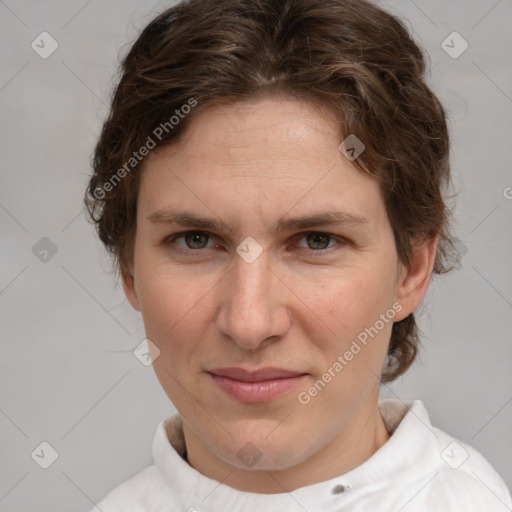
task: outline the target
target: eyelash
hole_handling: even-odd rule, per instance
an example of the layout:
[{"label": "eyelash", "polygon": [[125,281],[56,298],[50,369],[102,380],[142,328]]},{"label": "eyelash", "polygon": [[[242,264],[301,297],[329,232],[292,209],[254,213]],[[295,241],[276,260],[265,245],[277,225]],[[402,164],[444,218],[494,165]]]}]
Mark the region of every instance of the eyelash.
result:
[{"label": "eyelash", "polygon": [[[202,231],[193,231],[187,231],[174,234],[164,240],[163,245],[170,247],[177,239],[185,237],[186,235],[193,234],[205,235],[209,237],[208,243],[215,235]],[[330,239],[329,243],[333,240],[338,242],[340,246],[348,245],[348,241],[342,237],[333,235],[325,232],[310,231],[297,234],[294,238],[298,237],[303,238],[309,235],[319,235],[326,236]],[[172,248],[172,250],[180,254],[191,256],[201,256],[201,253],[208,248],[196,249],[187,249],[177,246]],[[300,248],[298,249],[304,249],[310,255],[314,257],[321,257],[331,253],[334,250],[339,250],[336,246],[316,250]]]}]

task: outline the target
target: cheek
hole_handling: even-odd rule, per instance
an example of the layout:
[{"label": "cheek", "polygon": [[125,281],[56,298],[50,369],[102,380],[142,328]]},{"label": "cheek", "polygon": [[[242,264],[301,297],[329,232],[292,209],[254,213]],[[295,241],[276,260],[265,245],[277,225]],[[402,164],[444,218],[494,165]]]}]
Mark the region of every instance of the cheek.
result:
[{"label": "cheek", "polygon": [[157,272],[147,273],[139,280],[139,289],[142,296],[141,312],[143,317],[146,335],[158,348],[159,356],[153,361],[153,369],[163,388],[175,406],[181,409],[187,407],[195,407],[194,401],[190,402],[188,393],[183,393],[183,385],[188,389],[194,389],[193,377],[196,369],[200,367],[200,354],[199,345],[204,338],[207,325],[211,323],[208,291],[212,286],[201,285],[199,280],[192,280],[177,273]]},{"label": "cheek", "polygon": [[208,319],[208,310],[213,283],[208,279],[200,279],[184,275],[176,270],[171,271],[163,266],[147,264],[145,272],[139,270],[137,284],[138,294],[141,300],[141,311],[145,326],[147,337],[156,343],[162,351],[177,350],[183,346],[190,346],[190,339],[195,338],[195,331],[200,330],[202,326]]},{"label": "cheek", "polygon": [[389,278],[389,273],[381,272],[377,269],[370,269],[370,264],[364,270],[353,268],[330,276],[324,276],[321,280],[301,281],[297,286],[305,303],[313,311],[326,323],[337,336],[341,335],[343,339],[357,335],[360,330],[375,322],[392,304],[393,298],[393,285]]},{"label": "cheek", "polygon": [[[380,320],[382,314],[389,312],[394,300],[392,276],[384,266],[368,263],[360,268],[352,267],[348,272],[341,272],[324,280],[321,285],[313,282],[302,290],[309,296],[308,306],[317,313],[333,332],[319,337],[318,331],[309,333],[309,338],[316,346],[312,360],[323,362],[316,367],[320,375],[330,368],[335,375],[328,389],[316,403],[319,407],[328,406],[330,400],[346,400],[339,395],[366,396],[367,391],[375,386],[385,361],[393,322]],[[342,356],[341,362],[337,359]],[[337,360],[339,365],[334,366]],[[329,379],[329,375],[324,376]]]}]

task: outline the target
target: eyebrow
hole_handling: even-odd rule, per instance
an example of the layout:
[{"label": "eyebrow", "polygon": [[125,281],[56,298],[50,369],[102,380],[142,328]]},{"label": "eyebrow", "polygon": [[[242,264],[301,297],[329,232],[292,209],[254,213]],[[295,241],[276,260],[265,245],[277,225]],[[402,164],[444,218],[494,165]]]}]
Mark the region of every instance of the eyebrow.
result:
[{"label": "eyebrow", "polygon": [[[344,211],[330,211],[309,215],[289,218],[281,217],[269,231],[270,234],[274,235],[278,233],[324,226],[357,226],[369,223],[369,219],[360,215]],[[164,224],[178,224],[182,226],[208,230],[227,231],[233,230],[221,220],[199,216],[192,211],[180,210],[161,210],[153,212],[146,217],[151,223]]]}]

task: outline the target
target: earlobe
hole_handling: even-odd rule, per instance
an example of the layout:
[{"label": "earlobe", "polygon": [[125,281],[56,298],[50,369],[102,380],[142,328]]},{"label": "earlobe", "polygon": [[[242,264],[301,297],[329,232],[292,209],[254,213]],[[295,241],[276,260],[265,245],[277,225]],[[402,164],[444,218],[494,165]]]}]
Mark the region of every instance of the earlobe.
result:
[{"label": "earlobe", "polygon": [[135,288],[135,282],[134,277],[131,273],[127,271],[123,271],[122,276],[123,288],[126,296],[132,306],[135,310],[140,311],[140,306],[137,294]]},{"label": "earlobe", "polygon": [[397,292],[397,300],[403,307],[396,321],[406,318],[410,314],[414,312],[419,305],[427,290],[432,274],[435,260],[437,245],[437,237],[425,240],[420,246],[415,248],[410,267],[406,269],[402,265],[400,275]]}]

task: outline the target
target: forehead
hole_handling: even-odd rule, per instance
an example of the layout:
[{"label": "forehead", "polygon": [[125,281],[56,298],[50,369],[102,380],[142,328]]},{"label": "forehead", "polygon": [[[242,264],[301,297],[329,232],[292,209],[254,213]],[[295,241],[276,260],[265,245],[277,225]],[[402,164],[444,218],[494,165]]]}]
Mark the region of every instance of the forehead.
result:
[{"label": "forehead", "polygon": [[302,101],[280,97],[263,99],[258,101],[209,106],[196,113],[179,141],[154,151],[145,162],[139,199],[141,209],[147,214],[162,208],[197,209],[204,213],[223,213],[248,216],[258,215],[270,222],[272,217],[287,210],[294,213],[318,213],[319,208],[340,209],[377,220],[382,217],[384,206],[380,190],[375,180],[365,174],[342,154],[339,149],[342,138],[339,119],[334,112],[325,107]]},{"label": "forehead", "polygon": [[[313,161],[320,166],[332,159],[332,154],[326,153],[325,147],[339,144],[338,140],[341,136],[338,120],[334,112],[324,106],[280,96],[249,102],[239,102],[228,105],[216,105],[208,106],[195,115],[181,139],[179,144],[173,148],[178,152],[188,152],[187,156],[200,160],[207,157],[210,164],[220,166],[238,164],[240,172],[246,169],[248,173],[262,162],[268,162],[270,169],[276,166],[280,159],[295,160],[309,163]],[[318,151],[310,152],[314,146]],[[288,166],[289,172],[294,169]]]}]

